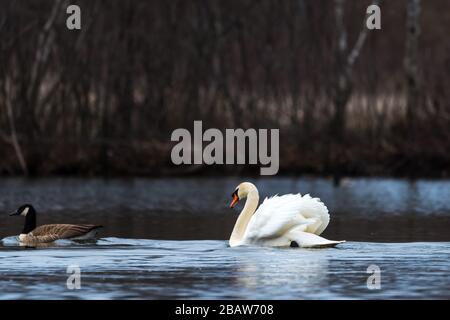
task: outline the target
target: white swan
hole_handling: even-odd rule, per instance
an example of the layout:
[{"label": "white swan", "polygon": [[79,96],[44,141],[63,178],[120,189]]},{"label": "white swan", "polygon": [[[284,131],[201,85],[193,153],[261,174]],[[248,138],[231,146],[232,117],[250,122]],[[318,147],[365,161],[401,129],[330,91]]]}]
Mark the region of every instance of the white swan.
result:
[{"label": "white swan", "polygon": [[257,210],[259,195],[256,186],[248,182],[244,182],[239,185],[232,194],[233,199],[230,208],[232,208],[239,200],[247,198],[245,205],[237,220],[230,238],[229,243],[231,247],[246,245],[253,245],[283,247],[287,246],[310,247],[328,247],[333,246],[346,241],[332,241],[319,236],[325,229],[329,222],[329,215],[327,207],[317,198],[312,198],[309,194],[302,196],[299,194],[291,194],[266,198]]}]

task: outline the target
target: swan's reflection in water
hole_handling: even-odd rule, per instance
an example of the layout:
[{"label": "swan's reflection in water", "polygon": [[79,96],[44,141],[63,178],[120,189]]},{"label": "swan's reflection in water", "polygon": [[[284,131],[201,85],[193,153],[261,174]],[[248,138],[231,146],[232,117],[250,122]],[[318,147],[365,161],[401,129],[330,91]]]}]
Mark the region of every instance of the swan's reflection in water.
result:
[{"label": "swan's reflection in water", "polygon": [[276,299],[275,295],[281,291],[285,293],[290,292],[290,298],[295,299],[302,298],[301,292],[307,288],[316,289],[322,287],[328,283],[328,275],[329,259],[325,251],[330,249],[315,250],[299,249],[251,248],[236,248],[236,258],[235,262],[236,266],[236,285],[244,287],[251,290],[261,290],[265,291],[268,287]]}]

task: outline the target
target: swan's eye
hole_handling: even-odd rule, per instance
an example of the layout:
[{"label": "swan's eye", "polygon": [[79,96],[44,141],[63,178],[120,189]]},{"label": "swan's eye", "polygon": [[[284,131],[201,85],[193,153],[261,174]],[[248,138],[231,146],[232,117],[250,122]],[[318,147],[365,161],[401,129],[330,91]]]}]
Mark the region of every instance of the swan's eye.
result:
[{"label": "swan's eye", "polygon": [[231,198],[238,197],[238,189],[237,189],[232,193],[231,197],[233,197]]}]

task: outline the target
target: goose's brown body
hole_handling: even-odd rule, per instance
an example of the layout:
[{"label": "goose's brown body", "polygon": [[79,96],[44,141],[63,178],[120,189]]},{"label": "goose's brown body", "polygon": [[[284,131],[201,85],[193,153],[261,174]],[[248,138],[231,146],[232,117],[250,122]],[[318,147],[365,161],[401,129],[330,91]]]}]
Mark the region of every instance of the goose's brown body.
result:
[{"label": "goose's brown body", "polygon": [[38,227],[29,233],[21,236],[19,241],[26,243],[43,243],[52,242],[61,239],[78,239],[83,240],[93,238],[97,233],[98,229],[103,227],[99,225],[84,225],[62,224],[50,224]]}]

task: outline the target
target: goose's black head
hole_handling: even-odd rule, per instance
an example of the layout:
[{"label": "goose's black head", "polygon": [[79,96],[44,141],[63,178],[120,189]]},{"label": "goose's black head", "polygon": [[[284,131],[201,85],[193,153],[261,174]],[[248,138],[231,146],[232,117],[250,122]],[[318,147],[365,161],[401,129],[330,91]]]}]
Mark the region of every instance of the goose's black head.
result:
[{"label": "goose's black head", "polygon": [[33,206],[29,204],[26,204],[21,206],[9,216],[24,216],[25,218],[25,222],[24,227],[22,233],[26,234],[30,232],[36,228],[36,212]]},{"label": "goose's black head", "polygon": [[35,210],[32,205],[28,204],[23,204],[25,205],[20,206],[16,211],[10,214],[10,216],[15,216],[17,215],[26,216],[29,214],[35,214]]}]

